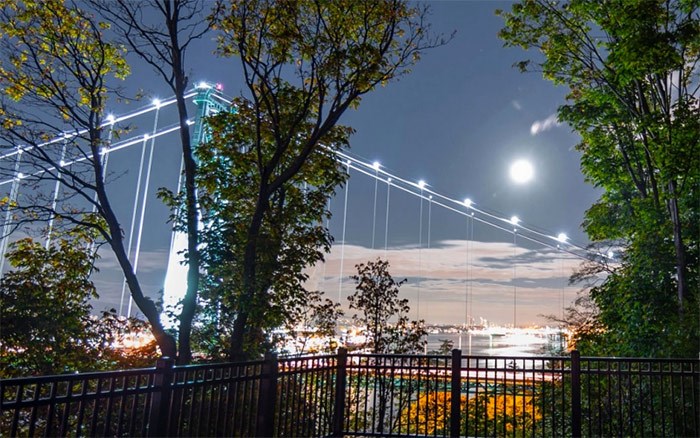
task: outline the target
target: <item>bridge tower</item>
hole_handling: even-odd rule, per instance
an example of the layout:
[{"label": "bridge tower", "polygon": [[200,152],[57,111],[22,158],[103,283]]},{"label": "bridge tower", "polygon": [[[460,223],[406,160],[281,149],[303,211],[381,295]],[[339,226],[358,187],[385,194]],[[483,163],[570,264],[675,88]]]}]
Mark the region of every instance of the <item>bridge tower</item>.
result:
[{"label": "bridge tower", "polygon": [[[163,305],[165,309],[177,307],[185,294],[187,286],[187,267],[184,263],[183,251],[187,250],[187,234],[173,230],[171,238],[167,269],[164,284]],[[220,84],[212,85],[205,82],[200,82],[195,87],[196,93],[192,100],[197,106],[197,110],[192,133],[192,145],[194,149],[209,139],[205,118],[231,108],[229,101],[222,94],[223,88]],[[164,312],[161,316],[161,320],[166,327],[174,327],[175,321],[168,319]],[[182,187],[184,162],[180,164],[180,179],[178,185],[178,193]]]}]

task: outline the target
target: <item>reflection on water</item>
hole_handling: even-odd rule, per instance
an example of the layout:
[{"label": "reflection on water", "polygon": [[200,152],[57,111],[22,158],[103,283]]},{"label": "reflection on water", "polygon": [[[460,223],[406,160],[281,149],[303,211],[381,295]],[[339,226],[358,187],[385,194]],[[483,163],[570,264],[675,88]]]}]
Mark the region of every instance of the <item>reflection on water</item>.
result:
[{"label": "reflection on water", "polygon": [[461,333],[432,333],[428,335],[427,352],[433,352],[439,350],[444,340],[452,341],[453,348],[461,349],[463,355],[508,356],[540,356],[558,354],[564,349],[563,339],[559,333],[550,332],[542,333],[518,331],[509,333],[487,333],[483,332]]}]

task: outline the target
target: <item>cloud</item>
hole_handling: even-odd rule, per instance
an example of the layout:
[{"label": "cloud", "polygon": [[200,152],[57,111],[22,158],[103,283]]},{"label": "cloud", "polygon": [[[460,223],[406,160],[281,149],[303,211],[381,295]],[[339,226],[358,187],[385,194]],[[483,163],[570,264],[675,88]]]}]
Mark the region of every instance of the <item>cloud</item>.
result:
[{"label": "cloud", "polygon": [[517,110],[520,111],[522,108],[522,106],[518,100],[512,100],[511,103],[512,107]]},{"label": "cloud", "polygon": [[[385,254],[391,263],[390,271],[396,280],[405,278],[409,281],[401,288],[401,297],[410,299],[412,319],[418,316],[418,296],[420,295],[420,317],[432,323],[459,323],[464,321],[467,297],[472,296],[473,315],[499,323],[512,323],[514,295],[517,291],[518,324],[532,322],[545,323],[540,314],[560,314],[562,302],[567,305],[574,299],[578,288],[569,286],[566,278],[580,265],[580,260],[550,248],[528,249],[519,246],[514,248],[512,242],[489,242],[454,240],[434,242],[434,247],[420,249],[414,246],[390,247]],[[372,249],[347,244],[343,256],[343,277],[339,277],[341,263],[340,244],[327,256],[325,264],[321,263],[307,271],[310,276],[307,286],[326,292],[334,301],[340,296],[344,307],[348,310],[346,299],[354,290],[354,281],[348,277],[355,273],[354,265],[384,256],[384,249]]]},{"label": "cloud", "polygon": [[562,124],[558,122],[556,114],[552,114],[545,119],[536,121],[531,125],[530,131],[533,136],[549,130]]}]

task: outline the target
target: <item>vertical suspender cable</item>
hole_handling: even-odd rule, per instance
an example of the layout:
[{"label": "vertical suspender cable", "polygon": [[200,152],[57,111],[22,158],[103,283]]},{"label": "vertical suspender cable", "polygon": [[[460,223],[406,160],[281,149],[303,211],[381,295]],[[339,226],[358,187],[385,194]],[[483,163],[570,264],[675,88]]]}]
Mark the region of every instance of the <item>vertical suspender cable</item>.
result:
[{"label": "vertical suspender cable", "polygon": [[375,169],[374,192],[373,214],[372,233],[372,244],[371,248],[374,249],[375,247],[375,243],[376,221],[377,199],[378,183],[378,166],[376,166]]},{"label": "vertical suspender cable", "polygon": [[432,195],[429,195],[428,223],[427,238],[427,248],[430,249],[431,247],[431,224],[432,204]]},{"label": "vertical suspender cable", "polygon": [[4,266],[6,258],[6,253],[9,242],[11,211],[12,207],[15,203],[17,198],[21,176],[19,171],[21,159],[22,151],[20,147],[17,147],[16,159],[14,173],[14,178],[13,178],[8,202],[6,206],[5,220],[3,229],[2,240],[0,244],[0,253],[1,257],[0,262],[0,278],[3,277]]},{"label": "vertical suspender cable", "polygon": [[471,329],[473,325],[474,316],[473,305],[473,291],[472,278],[471,249],[472,243],[474,240],[474,212],[472,211],[469,217],[469,228],[468,249],[469,253],[468,274],[469,281],[468,284],[468,296],[469,304],[468,302],[469,314],[469,322],[468,320],[469,333],[468,337],[469,343],[468,352],[470,356],[472,353],[472,338]]},{"label": "vertical suspender cable", "polygon": [[[324,285],[325,286],[321,289],[325,291],[326,273],[327,261],[324,257],[324,260],[322,274],[322,280]],[[327,210],[328,214],[330,214],[331,204],[331,199],[330,196],[327,200]],[[329,232],[330,228],[330,217],[326,217],[326,223],[325,227],[328,232]]]},{"label": "vertical suspender cable", "polygon": [[387,260],[388,239],[389,221],[390,194],[391,183],[392,179],[388,177],[387,182],[387,196],[386,201],[385,224],[385,231],[384,254],[384,259]]},{"label": "vertical suspender cable", "polygon": [[[139,170],[134,198],[128,243],[127,246],[127,257],[131,258],[133,238],[136,222],[136,216],[138,209],[142,176],[145,159],[146,147],[149,136],[145,134],[142,145],[142,151],[140,161]],[[123,308],[126,285],[126,278],[124,277],[122,284],[119,311],[119,316],[123,316]]]},{"label": "vertical suspender cable", "polygon": [[346,165],[346,170],[348,173],[348,178],[346,182],[345,189],[344,204],[343,223],[342,232],[341,255],[339,274],[339,280],[338,301],[339,305],[341,303],[342,295],[343,270],[344,264],[344,255],[346,235],[347,211],[348,200],[349,184],[349,173],[351,166],[351,162],[347,160]]},{"label": "vertical suspender cable", "polygon": [[53,226],[55,218],[55,210],[57,206],[57,200],[59,193],[61,185],[62,175],[62,168],[64,164],[65,155],[66,151],[66,146],[67,142],[65,132],[62,147],[59,163],[56,169],[57,173],[54,189],[51,208],[50,217],[48,225],[47,235],[45,243],[45,249],[48,250],[50,246],[51,239],[51,235],[53,230]]},{"label": "vertical suspender cable", "polygon": [[513,230],[513,292],[513,327],[515,330],[516,326],[517,293],[516,278],[516,269],[517,263],[516,259],[517,255],[517,231],[515,227]]},{"label": "vertical suspender cable", "polygon": [[[137,272],[144,222],[148,196],[148,192],[150,183],[150,177],[152,168],[154,151],[158,122],[160,105],[156,105],[156,109],[154,121],[153,132],[151,136],[151,141],[150,145],[149,158],[143,192],[143,197],[137,238],[133,264],[134,273]],[[132,297],[130,296],[127,313],[127,317],[131,317],[131,312],[133,301]]]},{"label": "vertical suspender cable", "polygon": [[[184,177],[183,173],[184,171],[184,153],[181,159],[180,166],[178,176],[179,174],[178,180],[177,189],[175,193],[179,194],[181,190]],[[170,233],[170,244],[169,246],[171,252],[174,246],[175,238],[177,233],[178,232],[174,231]],[[179,213],[179,207],[177,207]]]},{"label": "vertical suspender cable", "polygon": [[470,257],[469,248],[469,244],[470,216],[467,216],[466,229],[466,243],[465,266],[465,275],[466,279],[465,284],[465,310],[464,327],[465,331],[468,330],[469,322],[469,284],[470,280],[469,269]]},{"label": "vertical suspender cable", "polygon": [[417,315],[416,319],[420,321],[420,301],[421,287],[422,277],[421,267],[422,235],[422,229],[423,219],[422,215],[423,211],[423,188],[421,187],[420,197],[419,220],[419,237],[418,260],[418,273],[417,296],[417,309],[416,313]]},{"label": "vertical suspender cable", "polygon": [[561,304],[561,318],[562,322],[564,321],[565,305],[565,293],[566,279],[564,275],[564,257],[563,253],[559,250],[560,256],[560,274],[563,279],[561,289],[561,298],[560,296]]},{"label": "vertical suspender cable", "polygon": [[[103,179],[103,183],[106,184],[106,178],[109,159],[109,149],[111,145],[113,136],[114,128],[114,120],[112,117],[109,121],[109,128],[107,141],[100,151],[102,168]],[[93,196],[93,201],[92,212],[93,214],[97,211],[98,197],[96,191]],[[95,242],[90,243],[90,248],[89,252],[93,253],[95,246]],[[122,285],[125,286],[125,280]],[[120,313],[121,311],[121,302],[120,304]],[[123,298],[123,290],[122,292],[122,300]]]},{"label": "vertical suspender cable", "polygon": [[[431,245],[431,226],[432,204],[432,199],[433,199],[432,195],[429,195],[428,200],[429,200],[428,217],[427,243],[427,248],[430,249]],[[427,354],[427,342],[424,346],[424,354],[428,355]]]},{"label": "vertical suspender cable", "polygon": [[474,239],[474,213],[473,211],[469,217],[469,236],[468,245],[469,257],[468,276],[469,278],[468,287],[469,305],[468,303],[469,311],[469,320],[468,322],[470,329],[473,324],[474,317],[473,304],[473,292],[472,275],[473,267],[471,263],[471,247],[473,243]]}]

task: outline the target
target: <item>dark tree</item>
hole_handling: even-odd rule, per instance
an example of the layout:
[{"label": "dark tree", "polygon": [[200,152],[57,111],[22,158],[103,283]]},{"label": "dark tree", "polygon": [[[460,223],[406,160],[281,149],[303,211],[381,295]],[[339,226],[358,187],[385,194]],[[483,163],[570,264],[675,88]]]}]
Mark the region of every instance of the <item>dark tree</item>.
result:
[{"label": "dark tree", "polygon": [[[186,291],[178,317],[178,363],[188,363],[192,356],[190,337],[196,307],[200,276],[200,264],[198,223],[200,219],[195,181],[197,166],[192,143],[186,97],[190,82],[187,72],[186,54],[193,44],[210,30],[210,23],[207,16],[213,3],[202,0],[112,0],[107,2],[100,0],[90,0],[91,5],[100,13],[103,18],[113,25],[112,29],[130,49],[155,70],[174,93],[178,112],[180,140],[183,160],[184,180],[181,206],[185,214],[173,216],[180,220],[175,226],[187,233],[187,249],[186,253],[188,268]],[[174,195],[166,190],[162,193],[168,200]]]},{"label": "dark tree", "polygon": [[237,56],[240,61],[252,113],[253,133],[250,152],[258,173],[256,183],[248,188],[254,194],[249,219],[243,228],[243,242],[241,266],[236,285],[241,305],[233,323],[230,353],[233,358],[245,357],[246,336],[255,332],[255,314],[266,300],[268,280],[257,262],[265,254],[264,220],[276,207],[275,199],[283,188],[299,173],[314,154],[322,153],[322,139],[328,135],[347,109],[358,107],[362,95],[407,73],[424,49],[442,44],[442,40],[431,37],[425,20],[427,9],[401,1],[342,1],[308,0],[281,2],[269,0],[231,1],[216,14],[215,25],[219,31],[219,52],[224,56]]},{"label": "dark tree", "polygon": [[408,316],[410,309],[407,299],[399,299],[399,289],[407,280],[396,282],[389,272],[389,262],[377,258],[377,261],[356,265],[357,274],[350,277],[357,283],[355,292],[348,299],[350,303],[350,308],[361,312],[352,316],[353,320],[358,326],[363,327],[368,338],[367,346],[374,354],[413,354],[422,353],[426,342],[425,338],[427,334],[423,320],[411,321]]}]

